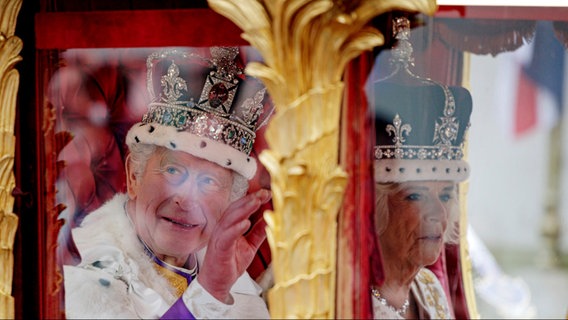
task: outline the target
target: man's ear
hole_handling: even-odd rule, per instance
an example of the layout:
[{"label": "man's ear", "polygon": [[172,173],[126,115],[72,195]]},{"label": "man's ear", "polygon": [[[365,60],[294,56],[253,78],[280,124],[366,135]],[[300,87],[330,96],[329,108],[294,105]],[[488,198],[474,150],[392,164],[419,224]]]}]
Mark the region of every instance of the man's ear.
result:
[{"label": "man's ear", "polygon": [[126,179],[127,189],[127,193],[130,199],[135,199],[137,194],[140,183],[139,179],[134,172],[134,170],[130,153],[127,156],[125,163]]}]

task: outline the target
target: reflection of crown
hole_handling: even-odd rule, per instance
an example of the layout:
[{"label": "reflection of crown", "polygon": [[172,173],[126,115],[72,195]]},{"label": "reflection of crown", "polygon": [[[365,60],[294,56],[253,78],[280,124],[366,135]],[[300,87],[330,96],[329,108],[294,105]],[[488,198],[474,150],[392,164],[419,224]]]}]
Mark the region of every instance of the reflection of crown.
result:
[{"label": "reflection of crown", "polygon": [[[215,47],[210,49],[211,59],[192,52],[183,51],[176,49],[169,49],[153,53],[147,58],[147,85],[150,98],[149,109],[143,118],[140,126],[148,126],[147,130],[135,130],[136,135],[132,137],[133,141],[151,143],[188,152],[234,170],[250,178],[256,169],[256,162],[249,157],[256,136],[255,132],[260,123],[259,119],[264,109],[265,88],[244,80],[243,70],[235,60],[239,54],[238,47]],[[186,81],[197,78],[203,86],[198,101],[192,97],[197,96],[194,86]],[[155,94],[154,80],[158,75],[161,88],[159,95]],[[203,85],[203,73],[208,71]],[[163,133],[154,134],[157,129]],[[147,139],[142,138],[147,134]]]},{"label": "reflection of crown", "polygon": [[408,69],[412,62],[412,46],[408,40],[410,24],[406,18],[397,18],[394,23],[398,45],[393,51],[391,61],[395,66],[395,70],[391,75],[376,82],[374,87],[375,107],[376,144],[374,148],[375,170],[375,181],[380,182],[397,182],[419,180],[440,180],[461,181],[469,177],[469,165],[463,159],[463,150],[466,133],[469,127],[469,119],[472,109],[471,94],[463,87],[448,87],[430,79],[417,76]]}]

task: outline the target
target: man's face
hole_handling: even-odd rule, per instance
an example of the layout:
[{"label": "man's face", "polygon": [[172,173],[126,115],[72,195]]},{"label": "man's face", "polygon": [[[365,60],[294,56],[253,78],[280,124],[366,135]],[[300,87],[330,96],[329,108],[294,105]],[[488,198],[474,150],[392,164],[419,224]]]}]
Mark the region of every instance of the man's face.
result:
[{"label": "man's face", "polygon": [[165,149],[159,149],[150,158],[147,163],[145,169],[139,177],[129,174],[128,181],[128,193],[134,204],[134,210],[129,211],[137,232],[140,237],[154,252],[159,258],[174,257],[178,263],[185,262],[189,254],[197,251],[206,245],[217,222],[229,204],[233,178],[231,171],[206,160],[201,159],[184,152]]}]

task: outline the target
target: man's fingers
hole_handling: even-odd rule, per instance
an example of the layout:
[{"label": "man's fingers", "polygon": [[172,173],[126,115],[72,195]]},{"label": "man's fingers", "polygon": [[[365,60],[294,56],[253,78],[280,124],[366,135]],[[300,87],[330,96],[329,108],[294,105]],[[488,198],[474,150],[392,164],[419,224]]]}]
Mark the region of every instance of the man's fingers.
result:
[{"label": "man's fingers", "polygon": [[262,243],[266,238],[266,233],[265,229],[267,224],[263,218],[261,218],[245,236],[250,245],[255,248],[255,252],[259,248]]},{"label": "man's fingers", "polygon": [[256,192],[250,194],[234,202],[228,207],[219,223],[226,227],[233,225],[241,220],[248,219],[250,215],[251,215],[260,208],[260,206],[270,200],[271,194],[269,190],[261,189]]},{"label": "man's fingers", "polygon": [[261,202],[262,205],[270,200],[272,195],[270,190],[266,189],[261,189],[256,192],[255,192]]},{"label": "man's fingers", "polygon": [[228,227],[218,234],[215,241],[215,248],[222,250],[228,250],[231,246],[235,245],[235,241],[245,233],[249,228],[251,223],[249,219],[245,219]]},{"label": "man's fingers", "polygon": [[[231,250],[235,246],[235,241],[241,237],[249,230],[251,223],[249,217],[260,208],[260,206],[271,199],[271,192],[265,189],[261,189],[238,200],[229,206],[218,223],[214,234],[211,240],[211,244],[218,250],[224,251]],[[262,218],[247,234],[246,239],[251,247],[258,248],[266,236],[264,230],[266,224]]]}]

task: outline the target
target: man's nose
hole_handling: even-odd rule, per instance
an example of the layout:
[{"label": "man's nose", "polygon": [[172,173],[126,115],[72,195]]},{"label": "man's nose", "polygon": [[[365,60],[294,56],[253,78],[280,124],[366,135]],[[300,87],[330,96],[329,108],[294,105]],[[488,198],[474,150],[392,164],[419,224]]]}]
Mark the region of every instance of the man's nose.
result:
[{"label": "man's nose", "polygon": [[184,183],[176,187],[175,194],[175,201],[178,206],[183,209],[187,210],[191,208],[191,206],[195,205],[196,201],[198,198],[198,192],[197,183],[191,179],[189,177]]}]

